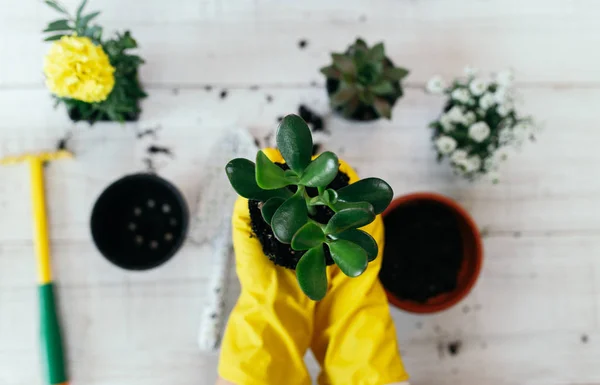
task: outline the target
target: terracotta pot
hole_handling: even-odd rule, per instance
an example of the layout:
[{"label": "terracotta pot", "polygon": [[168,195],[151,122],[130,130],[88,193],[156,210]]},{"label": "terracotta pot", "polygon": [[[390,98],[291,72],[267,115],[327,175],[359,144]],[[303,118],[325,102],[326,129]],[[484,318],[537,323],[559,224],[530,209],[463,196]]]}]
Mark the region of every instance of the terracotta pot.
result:
[{"label": "terracotta pot", "polygon": [[433,313],[448,309],[463,299],[470,292],[477,280],[481,269],[483,257],[483,247],[479,231],[475,223],[466,210],[453,200],[440,194],[423,192],[424,193],[414,193],[394,199],[383,214],[384,217],[402,205],[417,201],[434,201],[448,207],[456,214],[463,243],[464,257],[460,268],[457,287],[454,291],[442,294],[429,299],[426,303],[422,303],[398,298],[394,295],[386,291],[389,302],[399,308],[414,313]]}]

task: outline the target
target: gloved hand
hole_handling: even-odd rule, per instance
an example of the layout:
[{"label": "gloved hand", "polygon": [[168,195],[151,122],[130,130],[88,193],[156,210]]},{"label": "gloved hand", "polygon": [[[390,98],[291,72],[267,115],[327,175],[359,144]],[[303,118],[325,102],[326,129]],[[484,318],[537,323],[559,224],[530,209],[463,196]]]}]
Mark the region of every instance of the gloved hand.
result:
[{"label": "gloved hand", "polygon": [[[346,277],[335,264],[327,267],[329,287],[326,297],[320,302],[313,302],[301,291],[294,271],[273,264],[264,254],[259,240],[252,233],[247,199],[239,197],[235,204],[232,221],[234,250],[236,257],[236,270],[241,286],[241,294],[230,316],[222,343],[219,371],[220,377],[237,385],[304,385],[312,383],[303,359],[308,347],[312,349],[323,370],[319,377],[319,385],[382,385],[402,382],[408,379],[399,355],[395,331],[384,291],[378,279],[378,273],[381,266],[384,232],[381,217],[362,229],[374,237],[379,247],[379,255],[368,267],[364,274],[356,278]],[[349,176],[351,184],[358,180],[356,173],[344,162],[340,160],[340,170]],[[264,153],[274,162],[285,162],[277,150],[267,149]]]}]

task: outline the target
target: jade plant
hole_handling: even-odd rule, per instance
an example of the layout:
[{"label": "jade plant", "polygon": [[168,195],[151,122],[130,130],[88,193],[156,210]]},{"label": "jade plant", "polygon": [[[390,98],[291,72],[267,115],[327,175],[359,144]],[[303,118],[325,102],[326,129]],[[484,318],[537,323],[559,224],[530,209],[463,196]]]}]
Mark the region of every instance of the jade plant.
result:
[{"label": "jade plant", "polygon": [[[337,175],[339,168],[338,156],[331,152],[324,152],[312,160],[312,136],[309,128],[303,119],[295,115],[288,115],[280,123],[276,136],[277,146],[289,169],[285,170],[270,160],[264,152],[258,151],[255,162],[237,157],[226,165],[226,172],[232,186],[239,195],[248,199],[260,201],[262,218],[271,228],[275,237],[282,243],[291,245],[292,249],[303,254],[297,264],[296,273],[300,287],[310,299],[319,300],[325,296],[327,289],[326,260],[326,250],[343,273],[350,277],[357,277],[365,271],[369,262],[376,258],[379,246],[368,233],[358,229],[374,221],[375,217],[386,209],[394,195],[391,187],[383,180],[376,178],[367,178],[337,190],[328,187]],[[313,219],[317,206],[326,206],[334,213],[326,223],[321,223]],[[306,192],[310,188],[316,188],[317,196],[311,196]]]},{"label": "jade plant", "polygon": [[402,96],[403,92],[400,81],[408,75],[409,71],[403,68],[397,67],[386,57],[384,44],[380,42],[371,48],[361,39],[357,39],[355,43],[348,48],[345,53],[332,53],[332,64],[320,70],[327,78],[330,101],[333,108],[342,113],[346,118],[364,120],[368,120],[380,117],[391,119],[391,109],[395,102]]}]

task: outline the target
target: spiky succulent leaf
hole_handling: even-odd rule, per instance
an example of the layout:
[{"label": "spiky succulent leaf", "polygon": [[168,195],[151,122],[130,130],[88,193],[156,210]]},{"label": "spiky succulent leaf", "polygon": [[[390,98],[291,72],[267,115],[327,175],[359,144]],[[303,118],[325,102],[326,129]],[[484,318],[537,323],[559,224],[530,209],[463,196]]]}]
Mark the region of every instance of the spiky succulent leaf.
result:
[{"label": "spiky succulent leaf", "polygon": [[373,105],[375,109],[379,115],[386,118],[387,119],[391,119],[391,106],[389,102],[381,97],[376,97],[375,96]]},{"label": "spiky succulent leaf", "polygon": [[391,107],[402,94],[400,82],[408,73],[406,69],[397,67],[386,57],[384,43],[379,43],[370,48],[362,39],[358,39],[343,53],[332,53],[333,64],[320,70],[324,75],[335,83],[328,82],[328,87],[334,85],[333,92],[330,88],[330,98],[332,106],[346,117],[351,118],[360,111],[368,112],[373,116],[391,118]]}]

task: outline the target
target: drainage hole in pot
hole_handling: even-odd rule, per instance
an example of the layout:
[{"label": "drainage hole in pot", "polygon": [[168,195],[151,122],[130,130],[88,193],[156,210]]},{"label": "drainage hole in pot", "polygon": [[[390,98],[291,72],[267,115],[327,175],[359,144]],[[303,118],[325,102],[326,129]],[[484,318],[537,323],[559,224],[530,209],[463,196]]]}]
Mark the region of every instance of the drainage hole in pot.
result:
[{"label": "drainage hole in pot", "polygon": [[150,199],[147,202],[147,206],[150,208],[154,208],[156,204],[156,202],[154,200]]},{"label": "drainage hole in pot", "polygon": [[139,207],[135,207],[133,211],[135,216],[140,216],[142,212],[142,209]]},{"label": "drainage hole in pot", "polygon": [[151,249],[157,249],[158,247],[158,242],[155,240],[151,240],[149,244]]},{"label": "drainage hole in pot", "polygon": [[135,238],[135,242],[137,245],[141,245],[143,242],[143,237],[141,235],[137,235]]},{"label": "drainage hole in pot", "polygon": [[173,239],[173,234],[171,233],[165,233],[164,238],[167,241],[172,241]]},{"label": "drainage hole in pot", "polygon": [[170,221],[169,222],[171,226],[176,226],[177,224],[177,219],[175,218],[170,218]]},{"label": "drainage hole in pot", "polygon": [[135,231],[137,227],[137,226],[134,222],[130,222],[128,225],[128,229],[131,231]]},{"label": "drainage hole in pot", "polygon": [[163,213],[167,214],[168,213],[171,211],[171,207],[167,204],[163,204],[162,207],[162,209]]}]

